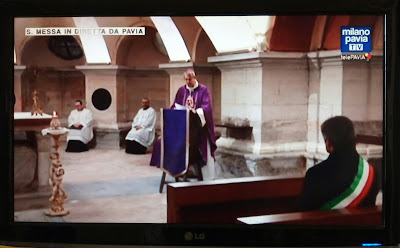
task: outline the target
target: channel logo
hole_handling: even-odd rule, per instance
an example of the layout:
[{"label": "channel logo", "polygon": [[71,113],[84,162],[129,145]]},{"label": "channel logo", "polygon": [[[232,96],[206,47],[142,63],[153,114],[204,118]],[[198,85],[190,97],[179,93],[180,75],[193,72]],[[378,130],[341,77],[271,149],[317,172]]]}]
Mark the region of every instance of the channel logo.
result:
[{"label": "channel logo", "polygon": [[343,26],[345,27],[341,27],[341,52],[344,53],[352,53],[356,52],[365,53],[370,53],[372,49],[372,34],[371,27],[355,27]]},{"label": "channel logo", "polygon": [[371,53],[367,53],[363,54],[358,53],[356,54],[342,54],[341,56],[341,60],[345,61],[348,60],[363,60],[370,61],[370,60],[372,57]]}]

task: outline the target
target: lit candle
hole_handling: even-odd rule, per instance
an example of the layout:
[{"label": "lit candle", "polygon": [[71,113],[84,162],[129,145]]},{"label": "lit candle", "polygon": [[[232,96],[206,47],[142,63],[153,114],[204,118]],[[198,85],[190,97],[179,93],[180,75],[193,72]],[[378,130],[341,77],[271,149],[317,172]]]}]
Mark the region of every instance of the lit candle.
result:
[{"label": "lit candle", "polygon": [[56,117],[56,113],[57,112],[53,111],[53,117]]}]

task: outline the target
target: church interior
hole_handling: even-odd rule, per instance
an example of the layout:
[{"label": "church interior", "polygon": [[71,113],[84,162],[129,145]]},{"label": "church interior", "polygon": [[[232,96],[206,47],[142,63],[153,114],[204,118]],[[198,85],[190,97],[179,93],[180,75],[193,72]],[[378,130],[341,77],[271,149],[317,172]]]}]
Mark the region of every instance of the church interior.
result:
[{"label": "church interior", "polygon": [[[383,143],[384,61],[383,16],[322,15],[318,16],[202,16],[114,17],[40,17],[15,19],[14,56],[14,219],[21,222],[160,223],[238,223],[241,217],[287,213],[299,191],[306,170],[328,157],[320,128],[321,124],[330,117],[344,115],[353,121],[357,137],[357,151],[374,166],[380,176],[382,172]],[[156,140],[161,134],[160,108],[170,108],[178,88],[185,84],[184,71],[193,67],[199,82],[207,86],[211,95],[217,142],[217,149],[215,155],[216,179],[210,182],[202,181],[176,182],[175,178],[167,176],[168,185],[159,193],[162,170],[149,165],[152,145],[143,156],[124,153],[125,137],[131,128],[133,118],[141,107],[142,98],[148,98],[157,115],[156,128]],[[68,127],[68,117],[78,98],[92,112],[94,138],[89,143],[89,151],[81,153],[65,153],[66,135],[61,135],[57,142],[40,131],[49,127],[54,111],[63,127]],[[361,60],[342,60],[340,48],[340,26],[370,26],[372,30],[372,58]],[[60,160],[65,171],[62,182],[68,197],[63,205],[70,212],[62,216],[48,216],[43,212],[51,207],[49,177],[51,166],[50,155],[55,144],[59,144]],[[145,27],[145,35],[110,35],[26,36],[26,28],[73,27],[86,28],[113,27]],[[45,116],[31,116],[35,93]],[[349,221],[354,212],[341,212]],[[382,205],[382,189],[377,198],[377,205]]]}]

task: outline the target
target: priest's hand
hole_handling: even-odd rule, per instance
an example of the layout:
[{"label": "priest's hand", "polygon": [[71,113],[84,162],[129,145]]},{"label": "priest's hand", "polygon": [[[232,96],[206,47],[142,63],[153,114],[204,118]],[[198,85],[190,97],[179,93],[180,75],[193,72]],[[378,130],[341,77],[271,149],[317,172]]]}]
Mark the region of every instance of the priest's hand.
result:
[{"label": "priest's hand", "polygon": [[193,108],[194,108],[194,100],[192,96],[189,96],[187,99],[186,105],[190,108],[188,109]]},{"label": "priest's hand", "polygon": [[83,125],[79,123],[75,123],[73,126],[78,129],[80,129],[84,126]]},{"label": "priest's hand", "polygon": [[140,126],[136,126],[135,129],[138,130],[142,129],[142,127]]}]

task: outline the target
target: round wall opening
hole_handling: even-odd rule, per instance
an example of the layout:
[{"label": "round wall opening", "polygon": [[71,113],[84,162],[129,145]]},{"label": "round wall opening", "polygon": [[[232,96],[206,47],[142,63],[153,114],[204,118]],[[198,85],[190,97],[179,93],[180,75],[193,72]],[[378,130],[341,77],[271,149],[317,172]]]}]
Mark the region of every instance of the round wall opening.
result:
[{"label": "round wall opening", "polygon": [[103,111],[104,110],[108,109],[111,104],[112,100],[111,95],[108,90],[104,89],[105,88],[102,88],[95,90],[92,95],[92,103],[96,109]]}]

